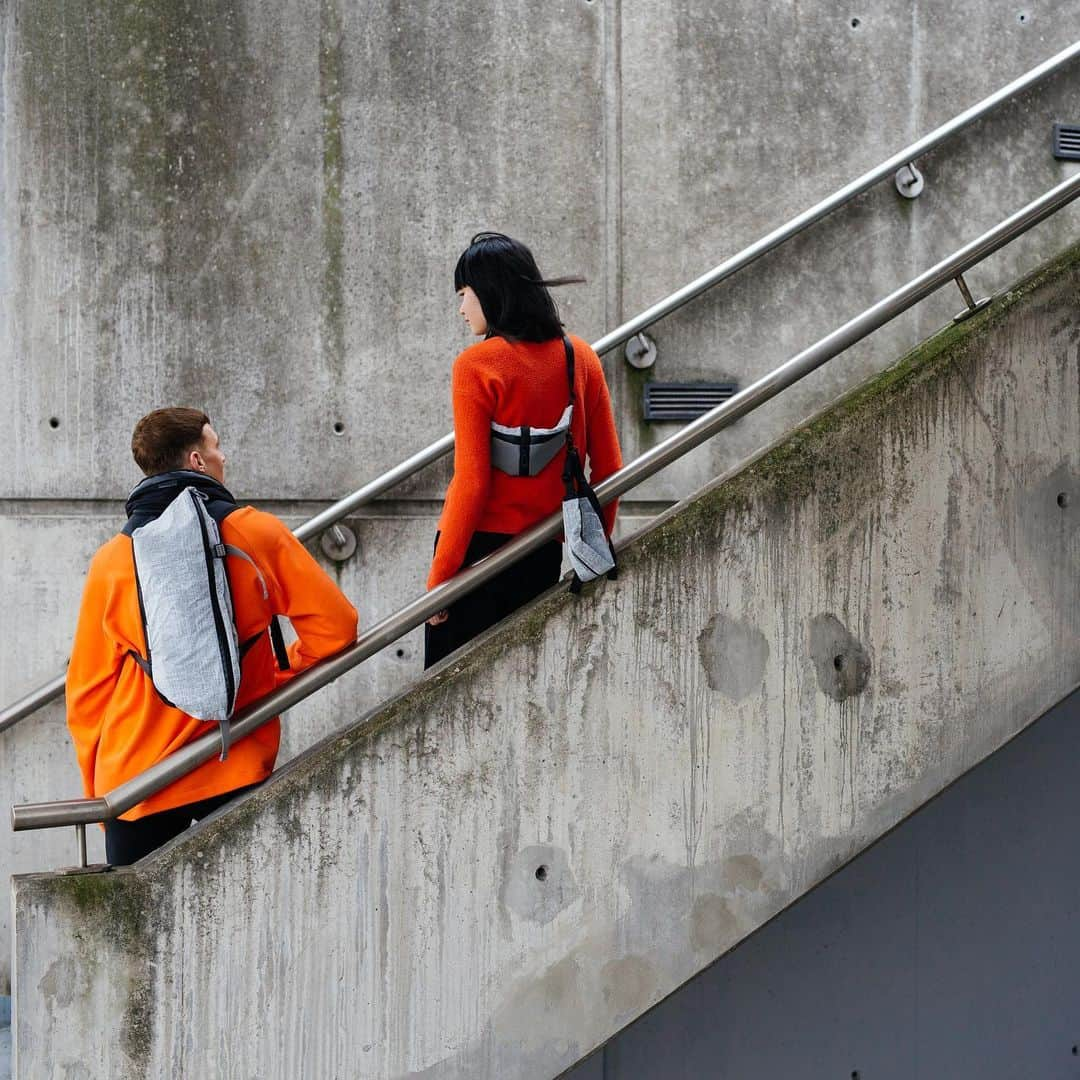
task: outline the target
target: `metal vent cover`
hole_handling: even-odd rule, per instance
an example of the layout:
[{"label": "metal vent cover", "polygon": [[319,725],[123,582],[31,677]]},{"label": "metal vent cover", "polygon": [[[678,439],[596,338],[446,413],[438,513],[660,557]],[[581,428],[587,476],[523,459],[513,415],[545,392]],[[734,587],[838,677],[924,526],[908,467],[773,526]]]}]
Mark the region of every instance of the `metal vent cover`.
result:
[{"label": "metal vent cover", "polygon": [[1053,155],[1056,159],[1065,160],[1080,160],[1080,125],[1055,123],[1053,129]]},{"label": "metal vent cover", "polygon": [[708,383],[682,383],[650,381],[644,386],[644,420],[649,421],[668,421],[696,419],[732,397],[739,390],[736,382]]}]

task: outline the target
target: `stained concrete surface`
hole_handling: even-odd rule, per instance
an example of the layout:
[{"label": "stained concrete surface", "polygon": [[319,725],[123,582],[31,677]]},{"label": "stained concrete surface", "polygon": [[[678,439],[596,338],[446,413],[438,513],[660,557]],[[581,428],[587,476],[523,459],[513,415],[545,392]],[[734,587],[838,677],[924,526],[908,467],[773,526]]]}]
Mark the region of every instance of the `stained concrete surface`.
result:
[{"label": "stained concrete surface", "polygon": [[[207,406],[230,451],[230,484],[242,499],[269,502],[291,521],[354,488],[450,429],[449,362],[467,342],[450,285],[454,258],[475,229],[499,226],[530,241],[547,273],[583,272],[590,283],[558,292],[568,326],[592,339],[1076,38],[1080,0],[1038,7],[1024,23],[1005,0],[936,5],[890,1],[858,14],[823,0],[791,8],[601,0],[373,9],[327,1],[315,16],[284,3],[42,3],[13,0],[0,17],[0,398],[13,453],[0,480],[0,622],[18,627],[24,646],[0,656],[0,701],[10,702],[62,669],[90,550],[115,528],[123,498],[137,478],[126,445],[134,420],[150,407],[180,401]],[[1074,170],[1049,156],[1050,124],[1075,117],[1075,65],[919,162],[928,187],[911,203],[886,183],[654,329],[660,356],[650,373],[632,371],[617,352],[605,361],[628,457],[671,433],[672,425],[642,422],[644,380],[751,380]],[[637,497],[661,503],[682,497],[762,446],[941,324],[960,304],[949,292],[909,314],[651,482]],[[419,591],[448,467],[445,462],[404,485],[375,512],[357,521],[361,554],[339,572],[367,625]],[[0,738],[0,790],[19,800],[68,797],[79,792],[54,710]],[[1077,231],[1072,208],[968,275],[977,292],[1003,287]],[[348,702],[384,700],[421,671],[416,633],[348,681]],[[0,838],[0,872],[58,866],[74,858],[71,836],[13,837]],[[286,757],[330,730],[336,705],[286,725]],[[7,909],[0,913],[0,990],[8,984]],[[1054,596],[1052,560],[1038,586]]]},{"label": "stained concrete surface", "polygon": [[761,630],[745,621],[717,613],[698,637],[698,646],[711,689],[720,691],[735,702],[741,700],[760,686],[769,656],[768,642]]},{"label": "stained concrete surface", "polygon": [[844,626],[834,615],[827,613],[813,617],[808,624],[808,644],[821,690],[839,702],[863,692],[867,686],[871,672],[871,660],[868,651]]},{"label": "stained concrete surface", "polygon": [[[1063,550],[1068,530],[1051,530],[1042,547],[1016,517],[1036,491],[1066,511],[1076,492],[1051,490],[1073,465],[1080,440],[1080,395],[1075,318],[1080,282],[1075,251],[982,316],[946,333],[747,467],[666,515],[625,551],[619,581],[601,583],[576,598],[559,589],[392,701],[296,759],[261,790],[133,868],[109,874],[39,875],[16,878],[15,1033],[19,1070],[36,1077],[45,1064],[123,1078],[162,1075],[283,1076],[551,1077],[568,1067],[726,952],[1038,717],[1080,682],[1080,664],[1068,608],[1080,601],[1080,578],[1060,572],[1050,599],[1044,567]],[[758,627],[770,645],[760,689],[735,702],[712,689],[698,641],[721,613]],[[820,686],[809,627],[831,615],[871,656],[865,688],[838,701]]]}]

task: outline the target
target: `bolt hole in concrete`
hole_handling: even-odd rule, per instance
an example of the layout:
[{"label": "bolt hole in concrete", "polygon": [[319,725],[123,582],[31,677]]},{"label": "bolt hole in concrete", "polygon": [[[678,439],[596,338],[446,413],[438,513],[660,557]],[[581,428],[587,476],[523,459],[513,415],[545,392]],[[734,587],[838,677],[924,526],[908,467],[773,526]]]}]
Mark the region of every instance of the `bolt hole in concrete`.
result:
[{"label": "bolt hole in concrete", "polygon": [[843,666],[843,655],[836,655],[833,660],[834,668],[838,671],[842,670]]},{"label": "bolt hole in concrete", "polygon": [[1023,24],[1027,22],[1029,17],[1027,13],[1022,12],[1017,15],[1019,24]]},{"label": "bolt hole in concrete", "polygon": [[58,429],[60,425],[60,419],[54,416],[50,417],[48,421],[50,428],[54,429]]},{"label": "bolt hole in concrete", "polygon": [[861,24],[861,19],[858,17],[852,17],[850,23],[851,27],[854,29],[858,29]]},{"label": "bolt hole in concrete", "polygon": [[405,649],[401,648],[396,649],[396,654],[397,658],[403,658],[405,655]]},{"label": "bolt hole in concrete", "polygon": [[342,421],[338,421],[333,424],[333,430],[335,434],[340,435],[344,434],[345,427]]},{"label": "bolt hole in concrete", "polygon": [[1065,508],[1069,506],[1070,500],[1068,493],[1062,492],[1057,495],[1057,505],[1061,508]]},{"label": "bolt hole in concrete", "polygon": [[535,870],[535,876],[538,881],[542,882],[546,881],[548,874],[548,867],[541,865]]}]

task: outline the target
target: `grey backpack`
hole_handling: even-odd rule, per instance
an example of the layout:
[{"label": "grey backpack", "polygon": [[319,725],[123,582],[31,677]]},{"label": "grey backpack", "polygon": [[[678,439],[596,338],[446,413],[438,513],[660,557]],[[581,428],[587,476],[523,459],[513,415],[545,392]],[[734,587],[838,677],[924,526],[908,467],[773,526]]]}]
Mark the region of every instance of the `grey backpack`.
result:
[{"label": "grey backpack", "polygon": [[[146,657],[131,653],[165,703],[201,720],[217,722],[222,738],[222,761],[228,754],[230,735],[229,720],[235,707],[240,681],[242,656],[260,635],[241,645],[238,639],[225,560],[229,555],[246,560],[256,569],[265,599],[269,598],[264,576],[247,553],[221,540],[218,522],[208,508],[209,496],[194,486],[186,486],[157,517],[131,530],[138,598],[145,637]],[[274,644],[280,664],[283,647],[275,637]],[[277,627],[276,619],[271,620],[271,634]]]},{"label": "grey backpack", "polygon": [[[611,580],[617,577],[617,563],[614,549],[604,527],[601,507],[594,491],[586,478],[581,460],[568,424],[566,432],[567,451],[562,476],[565,491],[562,505],[565,549],[574,572],[574,579],[569,589],[576,594],[584,583],[606,574]],[[563,337],[570,397],[569,410],[575,403],[574,375],[574,350],[569,338]]]}]

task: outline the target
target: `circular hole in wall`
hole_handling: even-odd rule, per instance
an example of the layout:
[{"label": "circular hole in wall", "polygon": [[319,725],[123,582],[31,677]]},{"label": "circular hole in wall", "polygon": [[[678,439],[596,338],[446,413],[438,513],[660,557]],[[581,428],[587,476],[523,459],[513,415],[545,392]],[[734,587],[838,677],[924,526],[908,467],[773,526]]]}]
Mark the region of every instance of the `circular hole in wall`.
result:
[{"label": "circular hole in wall", "polygon": [[48,423],[50,427],[55,430],[59,428],[60,424],[60,419],[55,416],[49,418]]},{"label": "circular hole in wall", "polygon": [[840,655],[835,656],[833,661],[834,667],[837,671],[841,670],[843,666],[843,657],[844,656]]},{"label": "circular hole in wall", "polygon": [[345,427],[344,423],[340,421],[336,421],[333,425],[333,430],[336,435],[341,435],[344,433]]},{"label": "circular hole in wall", "polygon": [[396,648],[395,655],[399,658],[403,658],[405,655],[405,650],[402,648]]},{"label": "circular hole in wall", "polygon": [[1065,508],[1069,506],[1070,502],[1069,494],[1066,492],[1062,492],[1057,495],[1057,505],[1061,508]]},{"label": "circular hole in wall", "polygon": [[861,25],[861,19],[858,17],[851,17],[850,24],[853,29],[858,29]]},{"label": "circular hole in wall", "polygon": [[546,865],[539,865],[534,873],[537,880],[542,882],[547,880],[548,874],[548,869]]},{"label": "circular hole in wall", "polygon": [[1025,12],[1021,12],[1017,14],[1017,19],[1020,24],[1024,24],[1029,20],[1029,15]]}]

